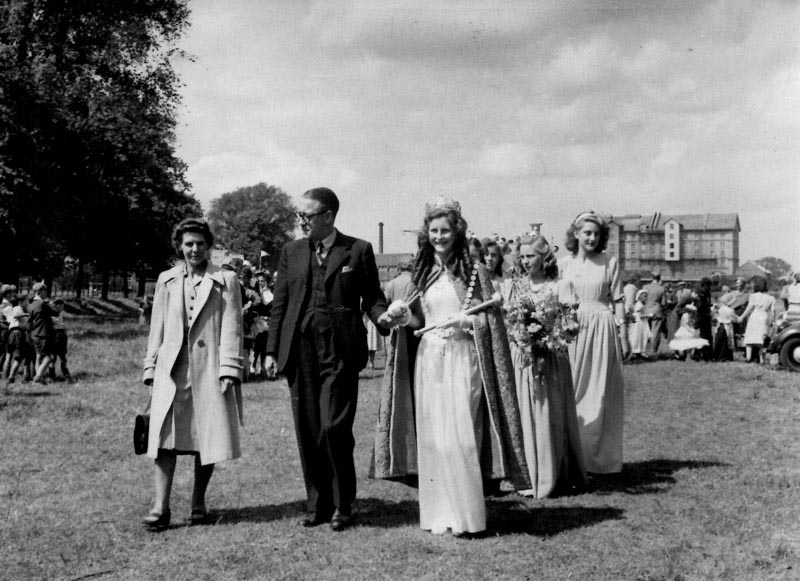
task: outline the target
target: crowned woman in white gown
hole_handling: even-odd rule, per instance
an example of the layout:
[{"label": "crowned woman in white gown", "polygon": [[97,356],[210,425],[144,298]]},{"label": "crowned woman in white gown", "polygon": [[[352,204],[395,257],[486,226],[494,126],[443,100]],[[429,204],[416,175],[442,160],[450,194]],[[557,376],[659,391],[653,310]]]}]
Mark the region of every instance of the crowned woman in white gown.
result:
[{"label": "crowned woman in white gown", "polygon": [[466,223],[460,215],[460,204],[450,199],[440,199],[427,207],[413,278],[417,296],[406,304],[390,306],[389,313],[412,328],[439,326],[422,335],[414,358],[408,330],[401,327],[384,377],[371,476],[383,478],[399,478],[418,474],[420,527],[438,534],[449,530],[456,536],[486,530],[485,482],[508,478],[520,486],[530,486],[527,476],[507,338],[498,305],[487,305],[480,313],[468,314],[464,311],[493,297],[491,282],[485,267],[472,261],[467,250]]}]

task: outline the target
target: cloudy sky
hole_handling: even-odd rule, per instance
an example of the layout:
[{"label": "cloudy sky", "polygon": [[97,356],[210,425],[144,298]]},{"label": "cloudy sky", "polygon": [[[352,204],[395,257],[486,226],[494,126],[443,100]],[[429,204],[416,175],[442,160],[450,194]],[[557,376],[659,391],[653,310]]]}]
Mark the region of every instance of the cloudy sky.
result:
[{"label": "cloudy sky", "polygon": [[800,2],[772,0],[621,0],[385,1],[191,0],[191,25],[182,47],[195,59],[176,63],[184,85],[178,137],[179,154],[188,164],[193,190],[207,210],[211,199],[240,187],[267,181],[296,197],[312,186],[327,185],[336,191],[343,205],[337,224],[345,232],[377,242],[379,221],[385,222],[385,252],[414,251],[415,239],[402,231],[420,227],[424,203],[443,193],[459,199],[471,228],[477,234],[517,235],[532,222],[544,222],[543,231],[560,242],[569,220],[586,208],[613,214],[737,212],[742,223],[740,261],[772,255],[800,267]]}]

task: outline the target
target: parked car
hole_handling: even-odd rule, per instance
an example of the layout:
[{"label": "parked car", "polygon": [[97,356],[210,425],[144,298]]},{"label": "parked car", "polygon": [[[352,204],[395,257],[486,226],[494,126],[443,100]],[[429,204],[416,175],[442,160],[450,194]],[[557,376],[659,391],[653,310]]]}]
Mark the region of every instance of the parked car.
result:
[{"label": "parked car", "polygon": [[773,353],[778,353],[780,364],[787,369],[800,372],[800,322],[787,322],[780,326],[775,335],[771,339],[767,348],[768,352]]}]

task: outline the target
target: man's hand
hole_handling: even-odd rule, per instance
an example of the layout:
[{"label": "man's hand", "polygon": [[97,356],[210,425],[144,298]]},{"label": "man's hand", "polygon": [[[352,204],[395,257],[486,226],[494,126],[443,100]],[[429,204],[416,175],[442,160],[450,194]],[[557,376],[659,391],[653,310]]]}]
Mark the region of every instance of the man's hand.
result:
[{"label": "man's hand", "polygon": [[388,311],[382,313],[379,317],[377,321],[380,326],[384,328],[389,329],[396,325],[394,318],[390,315]]},{"label": "man's hand", "polygon": [[273,355],[267,355],[264,364],[266,376],[269,379],[275,379],[277,376],[277,363]]}]

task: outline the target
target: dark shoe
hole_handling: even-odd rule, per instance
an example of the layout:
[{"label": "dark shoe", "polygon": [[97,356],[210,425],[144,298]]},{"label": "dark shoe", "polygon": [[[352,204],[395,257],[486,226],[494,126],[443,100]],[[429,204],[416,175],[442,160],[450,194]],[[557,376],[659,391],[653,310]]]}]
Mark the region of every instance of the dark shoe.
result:
[{"label": "dark shoe", "polygon": [[309,528],[318,526],[330,521],[330,516],[322,515],[324,514],[314,512],[310,512],[300,519],[299,523],[302,527]]},{"label": "dark shoe", "polygon": [[352,519],[351,515],[342,513],[337,509],[334,513],[330,523],[331,530],[338,532],[342,531],[350,526]]},{"label": "dark shoe", "polygon": [[188,521],[190,525],[198,525],[205,524],[209,519],[209,515],[205,507],[197,507],[192,509]]},{"label": "dark shoe", "polygon": [[160,514],[153,511],[151,511],[149,515],[144,518],[142,522],[149,530],[154,531],[164,530],[169,526],[171,518],[171,514],[170,510],[166,510]]}]

